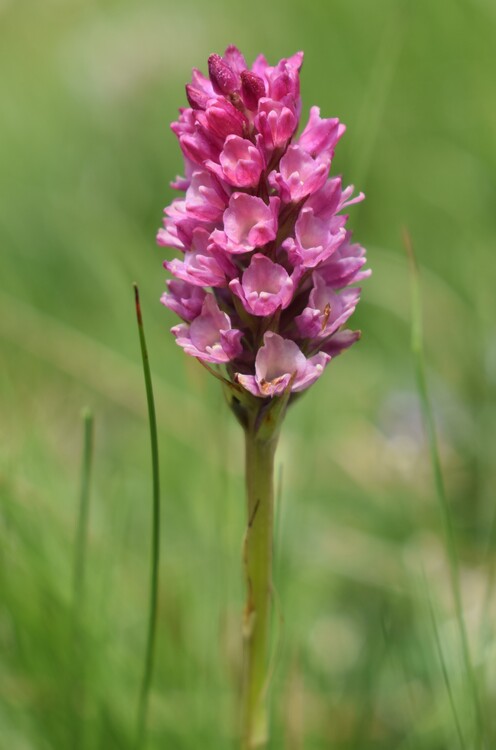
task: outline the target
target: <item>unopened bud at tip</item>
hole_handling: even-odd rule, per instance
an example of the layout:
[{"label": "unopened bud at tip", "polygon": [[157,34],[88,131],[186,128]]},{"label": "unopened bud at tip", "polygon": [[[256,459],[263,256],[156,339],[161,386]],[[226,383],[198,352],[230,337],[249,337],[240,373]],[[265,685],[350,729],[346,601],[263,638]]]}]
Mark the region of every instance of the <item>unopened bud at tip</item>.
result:
[{"label": "unopened bud at tip", "polygon": [[215,91],[221,94],[229,94],[235,91],[238,83],[237,78],[234,72],[231,68],[220,55],[213,53],[208,59],[209,76]]}]

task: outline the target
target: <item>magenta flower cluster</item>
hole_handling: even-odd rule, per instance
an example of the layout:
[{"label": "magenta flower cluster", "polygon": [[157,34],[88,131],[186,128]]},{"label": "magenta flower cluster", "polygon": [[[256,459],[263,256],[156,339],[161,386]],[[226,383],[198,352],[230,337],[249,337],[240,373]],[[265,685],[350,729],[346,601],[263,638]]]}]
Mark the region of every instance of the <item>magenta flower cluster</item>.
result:
[{"label": "magenta flower cluster", "polygon": [[362,193],[352,198],[353,187],[343,188],[340,176],[328,178],[334,149],[346,128],[336,119],[321,118],[319,107],[312,107],[305,129],[296,137],[301,111],[299,74],[304,56],[300,52],[272,67],[260,55],[249,70],[241,51],[230,45],[222,57],[213,53],[208,60],[209,78],[196,69],[186,90],[189,107],[181,109],[179,119],[171,125],[184,155],[185,177],[178,177],[171,186],[186,193],[165,209],[164,227],[158,231],[157,244],[179,250],[182,256],[163,263],[173,276],[161,301],[184,321],[172,329],[178,344],[190,355],[211,364],[224,366],[227,378],[261,399],[279,395],[289,388],[294,392],[305,390],[321,375],[329,360],[358,340],[359,332],[343,328],[358,302],[361,289],[351,286],[368,275],[364,249],[351,241],[351,233],[346,230],[346,207],[363,199]]}]

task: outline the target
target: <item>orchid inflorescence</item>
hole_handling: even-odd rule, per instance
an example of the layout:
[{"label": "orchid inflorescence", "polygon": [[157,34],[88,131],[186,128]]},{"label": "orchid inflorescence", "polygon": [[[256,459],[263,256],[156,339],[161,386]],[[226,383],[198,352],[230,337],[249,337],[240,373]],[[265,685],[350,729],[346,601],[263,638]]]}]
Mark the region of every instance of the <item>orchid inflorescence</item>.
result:
[{"label": "orchid inflorescence", "polygon": [[161,302],[180,316],[184,322],[171,329],[180,347],[209,366],[222,366],[222,377],[235,388],[264,399],[308,388],[322,373],[329,360],[357,341],[361,333],[343,328],[359,300],[360,288],[349,286],[368,276],[364,248],[351,242],[351,232],[346,230],[346,207],[363,199],[363,193],[353,197],[353,186],[344,188],[340,177],[328,178],[335,147],[346,128],[335,118],[321,119],[319,107],[312,107],[308,121],[299,137],[295,137],[301,114],[299,75],[303,60],[301,51],[271,67],[261,54],[249,70],[239,49],[230,45],[222,57],[213,53],[208,60],[209,78],[194,68],[191,83],[185,86],[189,107],[180,109],[179,119],[171,125],[184,155],[185,177],[178,177],[171,186],[186,193],[165,208],[164,227],[158,231],[157,244],[179,250],[183,256],[163,263],[175,278],[167,282],[168,288]]}]

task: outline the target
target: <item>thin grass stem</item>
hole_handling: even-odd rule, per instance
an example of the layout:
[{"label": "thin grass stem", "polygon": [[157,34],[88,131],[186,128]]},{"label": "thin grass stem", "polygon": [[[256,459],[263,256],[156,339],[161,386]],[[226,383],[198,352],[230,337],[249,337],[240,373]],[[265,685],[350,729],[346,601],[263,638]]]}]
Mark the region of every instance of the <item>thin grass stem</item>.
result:
[{"label": "thin grass stem", "polygon": [[450,705],[460,746],[463,750],[467,750],[467,748],[460,723],[452,689],[447,666],[443,651],[436,617],[429,591],[429,587],[424,570],[424,581],[427,598],[428,607],[434,633],[436,646],[441,667],[443,678],[447,692]]},{"label": "thin grass stem", "polygon": [[83,604],[85,571],[86,567],[87,534],[89,514],[90,486],[93,452],[93,440],[94,420],[90,409],[84,409],[82,413],[83,427],[83,451],[79,503],[79,509],[76,536],[73,575],[73,600],[76,619],[80,619],[79,617]]},{"label": "thin grass stem", "polygon": [[83,746],[83,725],[82,716],[84,709],[84,667],[85,663],[84,654],[83,619],[85,581],[90,497],[90,486],[93,457],[93,443],[94,423],[93,416],[90,410],[86,408],[82,411],[83,431],[83,448],[78,513],[74,551],[72,594],[73,598],[72,617],[72,653],[74,674],[70,693],[72,700],[72,743],[75,750]]},{"label": "thin grass stem", "polygon": [[147,401],[151,448],[152,470],[152,534],[149,607],[148,625],[144,667],[137,712],[135,749],[138,750],[144,746],[149,699],[149,695],[153,674],[158,603],[159,565],[160,554],[159,545],[160,517],[160,494],[158,440],[156,416],[152,382],[141,311],[138,286],[135,282],[134,286],[135,305]]},{"label": "thin grass stem", "polygon": [[406,228],[403,232],[403,240],[410,263],[412,298],[412,318],[411,345],[415,363],[417,385],[423,418],[427,437],[439,508],[443,524],[446,548],[449,560],[450,580],[455,606],[456,616],[462,648],[463,661],[472,697],[477,732],[475,746],[479,750],[483,745],[483,729],[482,714],[475,673],[471,658],[467,632],[464,617],[460,583],[458,554],[452,517],[445,486],[439,451],[436,427],[432,406],[430,401],[425,370],[423,340],[422,299],[418,268],[411,238]]}]

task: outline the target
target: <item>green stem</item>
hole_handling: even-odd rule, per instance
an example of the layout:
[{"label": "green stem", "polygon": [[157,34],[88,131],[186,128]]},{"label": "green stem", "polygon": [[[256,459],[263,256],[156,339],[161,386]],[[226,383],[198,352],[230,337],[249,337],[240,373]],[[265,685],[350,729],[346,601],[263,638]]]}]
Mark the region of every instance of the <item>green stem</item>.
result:
[{"label": "green stem", "polygon": [[152,382],[140,305],[138,287],[134,283],[135,304],[146,391],[149,423],[152,461],[152,540],[150,582],[150,594],[148,628],[144,668],[138,707],[136,737],[135,746],[136,750],[142,747],[145,735],[148,701],[153,672],[156,626],[158,603],[159,562],[160,497],[158,444],[157,427]]},{"label": "green stem", "polygon": [[244,559],[247,593],[243,628],[244,646],[243,699],[243,750],[264,747],[268,739],[268,720],[267,701],[271,595],[272,591],[272,568],[274,485],[274,459],[277,443],[277,431],[262,439],[251,419],[245,430],[245,455],[248,522],[244,546]]}]

